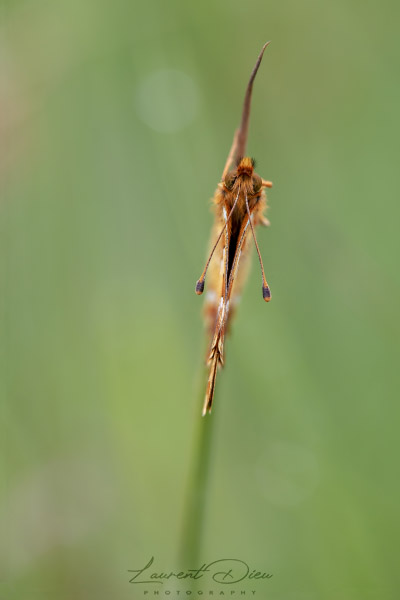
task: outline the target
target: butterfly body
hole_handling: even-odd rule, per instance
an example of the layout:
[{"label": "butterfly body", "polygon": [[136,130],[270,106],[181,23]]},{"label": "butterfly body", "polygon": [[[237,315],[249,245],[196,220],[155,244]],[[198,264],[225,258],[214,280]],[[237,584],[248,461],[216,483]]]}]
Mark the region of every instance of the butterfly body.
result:
[{"label": "butterfly body", "polygon": [[[236,273],[232,274],[235,255],[243,227],[248,223],[248,218],[245,199],[247,195],[252,221],[254,226],[258,225],[266,207],[266,197],[265,192],[262,188],[255,192],[252,181],[252,174],[236,176],[231,190],[222,181],[218,186],[214,196],[214,202],[215,220],[211,238],[210,250],[214,245],[234,205],[238,194],[238,199],[230,220],[223,235],[219,241],[209,268],[207,282],[207,291],[205,295],[205,315],[209,329],[214,329],[218,311],[222,298],[222,303],[229,302],[225,325],[227,329],[233,314],[234,308],[239,302],[242,289],[245,283],[249,268],[251,247],[248,242],[251,235],[251,229],[247,226],[239,251]],[[232,284],[229,288],[229,281],[232,276]],[[233,177],[233,171],[228,176]],[[251,161],[246,157],[245,161]]]}]

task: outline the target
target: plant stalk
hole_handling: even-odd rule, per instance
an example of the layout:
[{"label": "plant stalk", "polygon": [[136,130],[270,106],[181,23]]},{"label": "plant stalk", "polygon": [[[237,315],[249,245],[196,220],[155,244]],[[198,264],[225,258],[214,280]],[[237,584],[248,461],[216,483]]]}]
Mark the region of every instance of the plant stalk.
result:
[{"label": "plant stalk", "polygon": [[208,492],[210,476],[210,471],[212,439],[215,418],[215,414],[207,414],[202,418],[201,409],[204,398],[204,383],[207,379],[205,375],[199,379],[200,383],[198,396],[199,400],[196,404],[195,417],[197,421],[195,429],[194,443],[192,453],[184,513],[183,526],[180,551],[180,560],[183,568],[197,568],[204,534]]}]

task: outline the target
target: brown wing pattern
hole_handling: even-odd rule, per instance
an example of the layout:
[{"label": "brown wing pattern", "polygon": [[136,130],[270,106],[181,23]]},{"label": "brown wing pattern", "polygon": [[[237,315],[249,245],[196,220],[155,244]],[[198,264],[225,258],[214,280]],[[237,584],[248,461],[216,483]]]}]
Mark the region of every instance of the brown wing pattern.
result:
[{"label": "brown wing pattern", "polygon": [[[232,294],[239,271],[240,261],[249,232],[249,218],[246,217],[240,229],[231,268],[228,273],[227,266],[229,262],[229,235],[232,229],[228,224],[229,232],[226,237],[223,285],[219,299],[219,303],[215,313],[215,318],[213,332],[208,357],[208,364],[210,368],[203,410],[203,416],[207,411],[211,411],[217,371],[224,363],[224,340],[232,310],[230,304]],[[236,287],[239,293],[240,288]]]}]

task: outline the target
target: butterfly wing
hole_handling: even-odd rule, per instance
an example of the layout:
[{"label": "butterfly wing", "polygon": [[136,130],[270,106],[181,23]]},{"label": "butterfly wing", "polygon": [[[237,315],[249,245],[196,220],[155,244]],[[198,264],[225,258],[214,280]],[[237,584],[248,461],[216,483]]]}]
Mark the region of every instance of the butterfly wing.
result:
[{"label": "butterfly wing", "polygon": [[[229,261],[229,244],[232,234],[232,230],[229,223],[228,225],[224,243],[223,259],[219,266],[223,270],[222,285],[220,288],[221,294],[218,300],[218,307],[215,311],[215,318],[212,338],[208,357],[209,371],[209,375],[203,409],[203,415],[211,411],[217,371],[219,367],[223,365],[224,361],[224,338],[232,310],[231,303],[232,292],[234,291],[234,300],[236,300],[238,291],[241,289],[241,285],[235,285],[235,281],[241,282],[237,278],[239,271],[239,265],[245,248],[246,240],[249,230],[249,218],[246,216],[239,230],[235,247],[232,261]],[[225,206],[225,215],[227,214]]]}]

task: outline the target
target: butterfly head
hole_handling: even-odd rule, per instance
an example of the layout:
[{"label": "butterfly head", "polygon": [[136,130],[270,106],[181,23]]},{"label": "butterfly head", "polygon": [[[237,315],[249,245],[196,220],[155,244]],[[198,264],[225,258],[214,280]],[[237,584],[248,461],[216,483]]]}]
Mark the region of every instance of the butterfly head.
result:
[{"label": "butterfly head", "polygon": [[249,196],[257,195],[260,191],[262,186],[262,179],[258,174],[254,172],[255,162],[254,158],[244,157],[238,161],[237,169],[228,172],[223,182],[224,186],[228,191],[235,192],[241,190]]}]

